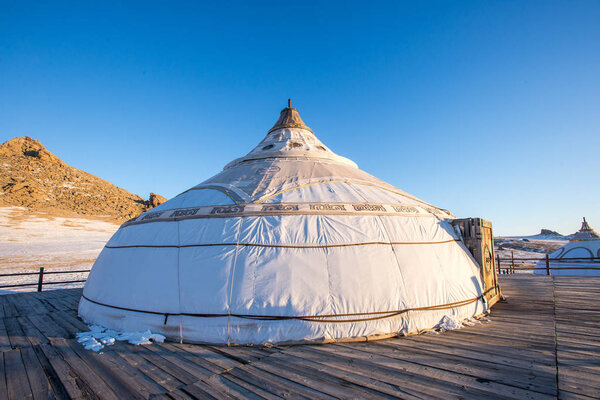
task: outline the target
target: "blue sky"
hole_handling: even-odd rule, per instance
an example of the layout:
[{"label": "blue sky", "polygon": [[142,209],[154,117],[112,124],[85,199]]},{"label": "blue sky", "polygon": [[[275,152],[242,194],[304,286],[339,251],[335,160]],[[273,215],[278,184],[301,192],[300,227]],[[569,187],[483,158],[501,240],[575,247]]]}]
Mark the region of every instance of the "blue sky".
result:
[{"label": "blue sky", "polygon": [[578,229],[582,215],[600,230],[600,2],[511,1],[477,2],[274,2],[0,2],[0,142],[24,135],[35,137],[66,162],[146,197],[151,190],[169,198],[217,173],[229,161],[250,151],[265,135],[290,97],[317,136],[337,153],[352,158],[364,170],[434,204],[452,210],[458,217],[479,216],[492,220],[497,234],[530,234],[545,226],[568,234]]}]

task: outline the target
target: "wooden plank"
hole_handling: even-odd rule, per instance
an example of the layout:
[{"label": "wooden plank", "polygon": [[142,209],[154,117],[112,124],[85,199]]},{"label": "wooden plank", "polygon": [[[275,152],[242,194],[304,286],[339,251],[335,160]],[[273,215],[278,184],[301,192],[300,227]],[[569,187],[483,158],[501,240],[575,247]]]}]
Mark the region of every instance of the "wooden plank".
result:
[{"label": "wooden plank", "polygon": [[[74,338],[77,333],[83,331],[79,327],[71,323],[69,318],[66,312],[62,311],[59,311],[47,314],[48,318],[53,321],[55,325],[59,326],[69,335],[64,338],[70,339]],[[86,326],[84,330],[87,331],[90,329]]]},{"label": "wooden plank", "polygon": [[31,345],[38,345],[42,343],[50,343],[46,336],[39,331],[31,322],[27,317],[23,316],[16,318],[25,336]]},{"label": "wooden plank", "polygon": [[157,353],[148,349],[152,346],[136,346],[136,353],[163,370],[168,372],[171,375],[184,384],[189,384],[197,381],[198,380],[195,376],[179,366],[178,364],[170,362],[170,361],[162,357]]},{"label": "wooden plank", "polygon": [[465,339],[465,335],[458,335],[457,331],[453,331],[438,335],[414,336],[405,340],[414,340],[414,345],[418,346],[422,343],[434,346],[446,347],[451,351],[456,347],[460,349],[472,351],[472,354],[481,353],[493,356],[499,354],[505,357],[522,361],[524,363],[537,363],[545,365],[555,366],[555,355],[553,351],[541,351],[536,349],[532,349],[527,346],[521,346],[509,341],[502,342],[479,337],[477,341]]},{"label": "wooden plank", "polygon": [[13,296],[8,295],[5,299],[6,300],[4,304],[4,317],[6,318],[15,317],[19,315],[19,313],[13,302],[11,301]]},{"label": "wooden plank", "polygon": [[52,348],[57,350],[60,355],[71,368],[78,380],[84,381],[91,390],[91,392],[104,399],[113,399],[115,400],[119,398],[112,390],[110,386],[105,383],[94,371],[92,367],[79,357],[68,344],[66,339],[62,338],[51,338],[51,342]]},{"label": "wooden plank", "polygon": [[46,296],[45,300],[54,310],[59,311],[65,311],[70,309],[71,308],[66,306],[59,300],[61,299],[57,296]]},{"label": "wooden plank", "polygon": [[[391,394],[386,390],[380,390],[373,385],[367,386],[356,385],[353,380],[349,380],[330,373],[327,368],[315,368],[315,365],[311,363],[303,363],[300,359],[281,354],[265,360],[232,370],[227,374],[232,374],[240,370],[251,370],[255,371],[259,369],[269,373],[265,376],[281,377],[281,379],[297,383],[304,390],[309,389],[310,391],[306,393],[307,397],[322,397],[324,393],[332,398],[350,399],[353,398],[396,398],[402,392]],[[315,388],[318,392],[314,392]],[[408,396],[405,391],[404,394]]]},{"label": "wooden plank", "polygon": [[226,357],[236,361],[241,364],[246,364],[258,360],[265,355],[258,355],[255,353],[249,351],[242,346],[237,347],[217,346],[207,346],[207,348],[213,351]]},{"label": "wooden plank", "polygon": [[8,393],[8,399],[20,400],[21,399],[33,399],[33,396],[19,349],[15,349],[4,352],[5,369]]},{"label": "wooden plank", "polygon": [[467,346],[463,347],[463,343],[457,343],[445,342],[440,344],[424,339],[408,339],[403,339],[386,341],[385,344],[396,347],[401,347],[409,351],[415,348],[437,354],[460,357],[467,362],[471,360],[477,360],[510,367],[517,371],[521,369],[540,371],[545,375],[549,375],[553,378],[556,370],[555,359],[549,357],[545,360],[528,360],[521,357],[519,351],[510,348],[498,349],[500,348],[489,349],[490,352],[483,351],[483,348],[471,347]]},{"label": "wooden plank", "polygon": [[585,396],[596,399],[600,398],[600,391],[598,388],[589,386],[579,377],[574,377],[563,375],[559,369],[559,386],[561,394],[566,391],[580,395]]},{"label": "wooden plank", "polygon": [[36,328],[45,336],[50,340],[52,338],[61,338],[65,339],[69,337],[69,333],[62,328],[46,315],[40,314],[29,316],[29,319]]},{"label": "wooden plank", "polygon": [[[274,397],[272,394],[254,386],[249,390],[247,385],[242,382],[242,386],[237,382],[233,376],[231,380],[221,374],[202,380],[201,382],[207,386],[201,387],[216,398],[219,398],[219,395],[224,394],[225,398],[242,399],[250,399],[254,400],[265,399],[270,399]],[[192,386],[199,386],[199,383],[196,383]],[[212,388],[213,392],[209,392]]]},{"label": "wooden plank", "polygon": [[159,394],[167,392],[167,389],[162,386],[146,375],[146,373],[130,364],[116,352],[112,350],[112,345],[111,348],[105,348],[99,360],[125,381],[129,387],[135,388],[136,392],[146,398],[150,398]]},{"label": "wooden plank", "polygon": [[44,400],[49,398],[52,392],[51,386],[37,357],[32,347],[26,347],[21,349],[20,348],[21,355],[27,376],[31,389],[34,400]]},{"label": "wooden plank", "polygon": [[38,297],[38,298],[40,305],[46,309],[46,312],[43,314],[46,314],[52,312],[58,311],[47,299],[41,296]]},{"label": "wooden plank", "polygon": [[28,300],[28,310],[24,313],[21,314],[21,316],[26,315],[37,314],[46,312],[46,309],[36,296],[32,295],[31,296],[27,296]]},{"label": "wooden plank", "polygon": [[11,317],[3,319],[4,321],[9,340],[12,348],[20,348],[25,347],[30,345],[30,343],[22,329],[16,317]]},{"label": "wooden plank", "polygon": [[348,369],[353,375],[364,375],[400,387],[404,391],[409,390],[416,394],[420,392],[424,393],[422,397],[452,398],[483,398],[492,396],[496,398],[520,398],[521,393],[512,394],[512,388],[507,395],[506,390],[502,390],[502,386],[494,383],[479,381],[475,378],[450,373],[446,371],[427,368],[416,364],[412,364],[385,358],[380,359],[377,355],[369,355],[365,357],[360,353],[358,357],[355,352],[347,352],[343,349],[331,351],[317,346],[305,346],[300,350],[300,345],[298,348],[289,350],[286,354],[296,355],[301,350],[300,356],[314,362],[329,365],[333,363],[334,367]]},{"label": "wooden plank", "polygon": [[266,390],[266,388],[260,387],[247,382],[235,375],[229,374],[222,374],[218,376],[223,385],[229,387],[236,392],[240,392],[244,390],[247,392],[242,398],[255,398],[271,400],[278,399],[282,398]]},{"label": "wooden plank", "polygon": [[74,327],[76,332],[88,331],[89,329],[88,325],[81,320],[77,315],[75,312],[67,311],[69,312],[59,312],[55,314],[59,315],[65,321],[69,323],[70,325]]},{"label": "wooden plank", "polygon": [[[223,377],[228,378],[232,376],[251,385],[258,390],[269,392],[272,398],[278,397],[283,398],[290,397],[292,394],[299,399],[309,399],[318,397],[318,393],[315,389],[311,391],[312,396],[306,394],[306,390],[310,390],[310,388],[304,388],[292,381],[286,382],[279,377],[254,368],[250,365],[246,365],[241,367],[235,368],[223,374]],[[248,389],[252,391],[253,389]]]},{"label": "wooden plank", "polygon": [[553,396],[548,394],[540,393],[488,379],[479,376],[479,373],[475,376],[444,368],[448,362],[443,359],[441,364],[435,363],[432,365],[406,360],[402,357],[397,357],[394,352],[380,348],[365,351],[355,346],[348,346],[340,344],[328,346],[323,346],[322,351],[329,353],[329,356],[334,356],[339,354],[359,360],[375,366],[385,366],[394,369],[399,369],[400,374],[408,371],[418,375],[429,376],[442,381],[446,381],[452,384],[467,386],[480,390],[487,391],[501,396],[519,399],[532,398],[552,398]]},{"label": "wooden plank", "polygon": [[215,374],[210,370],[197,363],[191,361],[182,356],[180,351],[171,351],[159,344],[155,344],[151,346],[147,346],[148,350],[155,353],[169,362],[179,367],[198,379],[206,378]]},{"label": "wooden plank", "polygon": [[179,389],[157,396],[152,396],[152,400],[158,399],[173,400],[189,400],[204,399],[213,398],[205,394],[201,396],[192,396],[180,389]]},{"label": "wooden plank", "polygon": [[6,299],[8,295],[0,295],[0,319],[4,318],[6,316],[4,310],[4,304],[6,303]]},{"label": "wooden plank", "polygon": [[5,325],[4,320],[4,318],[0,318],[0,352],[6,350],[11,349],[11,345]]},{"label": "wooden plank", "polygon": [[223,360],[226,362],[230,362],[234,364],[232,367],[228,368],[224,368],[222,363],[215,363],[213,359],[222,357],[216,353],[206,350],[206,354],[201,352],[202,351],[202,347],[198,345],[199,349],[199,353],[193,353],[185,351],[180,347],[177,347],[170,343],[164,343],[159,346],[172,353],[175,354],[179,357],[188,361],[210,372],[211,375],[223,372],[233,367],[234,366],[239,364],[223,357]]},{"label": "wooden plank", "polygon": [[[48,359],[44,353],[41,346],[33,346],[32,349],[37,357],[41,367],[43,370],[47,380],[51,387],[54,395],[57,399],[66,399],[75,398],[77,397],[69,394],[61,380],[56,370],[52,366]],[[71,394],[76,394],[81,392],[72,391]],[[42,344],[45,346],[50,347],[48,344]]]},{"label": "wooden plank", "polygon": [[99,377],[106,383],[119,399],[142,399],[146,397],[139,393],[140,386],[136,384],[130,385],[131,380],[123,379],[117,371],[110,368],[110,364],[103,363],[101,359],[105,355],[85,350],[82,345],[74,340],[66,340],[65,342],[76,355]]},{"label": "wooden plank", "polygon": [[8,397],[8,392],[6,378],[6,371],[5,366],[4,353],[0,351],[0,399],[7,399]]},{"label": "wooden plank", "polygon": [[127,361],[132,366],[141,371],[148,377],[162,387],[169,391],[173,391],[185,385],[184,384],[168,372],[155,365],[139,354],[137,350],[138,348],[131,345],[120,342],[116,342],[111,348],[111,351],[115,351],[118,355]]},{"label": "wooden plank", "polygon": [[347,358],[339,355],[335,357],[319,352],[318,348],[310,346],[298,346],[285,351],[285,356],[293,359],[286,358],[286,362],[294,362],[306,369],[311,368],[318,372],[323,372],[335,375],[350,382],[377,390],[388,394],[405,398],[415,397],[420,398],[426,397],[437,398],[457,398],[474,396],[481,397],[488,393],[475,391],[464,386],[460,386],[437,380],[428,376],[413,374],[405,370],[400,373],[396,370],[388,368],[384,366],[369,364],[355,358]]},{"label": "wooden plank", "polygon": [[516,387],[541,393],[552,395],[556,394],[555,375],[544,374],[537,370],[532,371],[527,369],[506,366],[472,358],[468,359],[452,355],[431,352],[418,348],[402,348],[389,343],[378,343],[366,348],[357,344],[356,348],[407,361],[433,367],[441,368],[450,371]]},{"label": "wooden plank", "polygon": [[170,345],[176,347],[184,351],[197,356],[223,369],[223,370],[227,370],[238,366],[242,364],[241,362],[233,359],[215,351],[211,347],[202,345],[179,344],[171,343],[167,345]]}]

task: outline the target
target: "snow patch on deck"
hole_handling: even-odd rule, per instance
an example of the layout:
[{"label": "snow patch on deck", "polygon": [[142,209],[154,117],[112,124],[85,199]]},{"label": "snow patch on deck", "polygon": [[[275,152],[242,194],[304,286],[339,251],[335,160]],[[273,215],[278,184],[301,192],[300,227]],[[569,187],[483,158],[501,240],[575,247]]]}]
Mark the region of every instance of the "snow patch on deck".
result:
[{"label": "snow patch on deck", "polygon": [[114,344],[116,340],[123,341],[136,345],[146,345],[154,343],[163,343],[165,339],[165,336],[153,333],[149,330],[143,331],[128,331],[122,332],[108,329],[99,325],[89,325],[90,331],[77,333],[76,335],[78,342],[82,344],[86,349],[96,352],[100,351],[105,346],[109,346]]}]

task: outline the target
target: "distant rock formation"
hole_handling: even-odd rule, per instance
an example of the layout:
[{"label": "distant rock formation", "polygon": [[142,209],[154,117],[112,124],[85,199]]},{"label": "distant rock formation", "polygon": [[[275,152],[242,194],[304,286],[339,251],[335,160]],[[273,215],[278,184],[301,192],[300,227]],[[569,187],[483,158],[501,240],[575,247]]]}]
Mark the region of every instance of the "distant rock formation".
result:
[{"label": "distant rock formation", "polygon": [[562,236],[562,235],[555,231],[548,229],[541,229],[540,235],[545,235],[558,236]]},{"label": "distant rock formation", "polygon": [[149,207],[152,208],[156,207],[161,204],[166,202],[168,200],[167,199],[160,195],[154,193],[150,193],[150,196],[148,202]]},{"label": "distant rock formation", "polygon": [[167,200],[163,197],[152,192],[148,201],[93,175],[69,166],[49,151],[37,140],[30,137],[16,137],[0,145],[0,206],[17,206],[56,214],[67,213],[74,213],[82,215],[107,217],[116,221],[125,221]]}]

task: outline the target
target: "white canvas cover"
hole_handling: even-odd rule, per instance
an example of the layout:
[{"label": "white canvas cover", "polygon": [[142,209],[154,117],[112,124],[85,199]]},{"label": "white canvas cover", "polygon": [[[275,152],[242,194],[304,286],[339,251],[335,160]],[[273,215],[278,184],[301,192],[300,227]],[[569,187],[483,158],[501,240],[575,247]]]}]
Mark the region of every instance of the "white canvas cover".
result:
[{"label": "white canvas cover", "polygon": [[307,341],[331,341],[412,333],[434,328],[446,314],[460,320],[486,312],[480,269],[451,226],[452,214],[429,204],[362,171],[349,159],[337,155],[324,145],[302,121],[295,109],[288,107],[282,111],[279,120],[259,145],[247,155],[228,164],[222,172],[150,211],[123,224],[106,245],[89,275],[79,307],[79,315],[86,321],[117,330],[150,330],[175,340],[224,344],[256,344]]},{"label": "white canvas cover", "polygon": [[[587,276],[600,276],[600,236],[592,229],[584,218],[581,229],[575,234],[569,242],[549,255],[550,275],[556,275]],[[546,261],[539,261],[533,273],[546,275]]]}]

